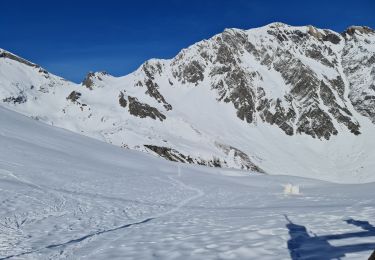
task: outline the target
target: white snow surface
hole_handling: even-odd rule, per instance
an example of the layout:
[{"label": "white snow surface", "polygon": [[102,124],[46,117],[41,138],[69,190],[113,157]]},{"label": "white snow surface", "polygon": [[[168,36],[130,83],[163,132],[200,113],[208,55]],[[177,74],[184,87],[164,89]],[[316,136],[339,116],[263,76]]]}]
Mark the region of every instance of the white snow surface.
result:
[{"label": "white snow surface", "polygon": [[[47,125],[0,107],[0,259],[209,259],[366,259],[375,247],[375,204],[373,194],[375,183],[359,184],[338,184],[298,177],[264,175],[235,170],[211,168],[169,162],[140,152],[123,149],[61,129]],[[285,195],[283,191],[286,184],[300,187],[300,195]]]},{"label": "white snow surface", "polygon": [[[211,89],[211,83],[217,78],[206,75],[198,87],[190,83],[182,84],[172,75],[181,63],[187,63],[191,60],[197,59],[200,48],[210,51],[214,40],[218,35],[211,39],[200,42],[184,50],[172,60],[150,60],[145,64],[152,64],[152,69],[161,66],[162,74],[155,73],[155,81],[159,86],[158,90],[173,108],[169,112],[156,99],[145,93],[145,87],[137,86],[137,82],[145,79],[143,67],[125,77],[116,77],[101,73],[95,73],[92,90],[81,85],[70,82],[54,75],[40,72],[40,68],[31,66],[6,58],[0,59],[0,101],[1,105],[46,123],[66,129],[116,145],[151,153],[143,146],[148,144],[173,148],[185,155],[206,160],[211,160],[216,157],[226,161],[229,167],[242,168],[233,155],[235,150],[227,153],[218,147],[221,145],[235,147],[248,155],[252,162],[269,174],[293,175],[343,183],[363,183],[375,181],[375,126],[368,118],[358,114],[349,102],[345,104],[361,127],[359,136],[350,133],[347,127],[334,121],[333,122],[339,133],[328,141],[323,139],[314,139],[310,136],[298,134],[287,136],[279,127],[257,120],[251,124],[240,120],[232,103],[218,102],[215,90]],[[249,54],[245,54],[241,57],[243,66],[260,73],[255,83],[264,88],[268,97],[284,99],[283,95],[291,89],[276,70],[267,68]],[[154,107],[167,117],[164,121],[136,117],[130,114],[127,108],[120,107],[118,99],[120,92],[135,97],[140,101]],[[274,26],[296,29],[306,32],[309,27],[292,27],[278,22],[264,27],[245,31],[247,36],[258,49],[265,45],[271,55],[277,47],[277,43],[271,40],[267,30]],[[343,73],[329,68],[314,60],[301,55],[300,60],[322,78],[332,79]],[[27,102],[20,104],[1,102],[2,100],[21,94],[27,98]],[[83,94],[77,103],[67,100],[68,95],[75,90]],[[302,51],[295,44],[285,43],[287,48],[296,55]],[[343,47],[342,43],[335,46],[331,43],[334,54],[340,57]],[[372,54],[374,43],[364,45]],[[357,85],[360,90],[370,85],[365,82]],[[318,39],[312,39],[310,44],[319,44]],[[350,90],[346,88],[345,98],[347,101]],[[368,68],[368,72],[360,76],[365,78],[372,68]],[[327,111],[327,107],[320,104],[322,110]],[[205,65],[206,60],[202,59],[198,61]],[[235,33],[237,29],[231,29],[227,31]],[[357,57],[361,53],[353,53],[353,57]],[[211,70],[206,68],[205,74]]]}]

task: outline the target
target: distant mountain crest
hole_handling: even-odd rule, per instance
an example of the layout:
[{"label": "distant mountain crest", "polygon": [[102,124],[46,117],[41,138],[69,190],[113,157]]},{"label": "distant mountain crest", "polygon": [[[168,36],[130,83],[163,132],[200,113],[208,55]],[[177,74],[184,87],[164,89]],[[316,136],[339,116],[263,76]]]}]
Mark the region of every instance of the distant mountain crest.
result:
[{"label": "distant mountain crest", "polygon": [[[283,163],[273,160],[273,156],[285,153],[285,149],[295,149],[297,153],[303,151],[319,159],[322,154],[341,165],[341,159],[352,152],[347,145],[348,140],[358,140],[373,138],[375,119],[375,34],[373,29],[363,26],[352,26],[342,33],[310,26],[291,26],[281,23],[273,23],[263,27],[248,30],[228,29],[221,33],[184,49],[171,60],[152,59],[146,62],[134,72],[124,77],[114,77],[105,72],[90,72],[80,85],[72,83],[46,72],[41,67],[0,49],[0,97],[3,105],[32,117],[121,146],[154,154],[172,160],[206,165],[249,169],[271,173]],[[306,159],[280,156],[292,166],[284,168],[296,173],[310,162]],[[330,152],[331,147],[342,147],[338,156]],[[317,166],[323,171],[329,171],[330,163]]]}]

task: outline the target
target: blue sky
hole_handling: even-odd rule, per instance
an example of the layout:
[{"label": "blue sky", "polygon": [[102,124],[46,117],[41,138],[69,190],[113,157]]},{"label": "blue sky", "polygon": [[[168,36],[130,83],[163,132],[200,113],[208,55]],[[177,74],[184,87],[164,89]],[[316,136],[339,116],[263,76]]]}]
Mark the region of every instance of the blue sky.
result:
[{"label": "blue sky", "polygon": [[271,0],[231,0],[224,1],[198,0],[120,1],[109,0],[103,1],[81,1],[77,0],[45,1],[2,0],[0,20],[0,48],[8,50],[41,65],[49,71],[73,81],[80,82],[88,71],[106,71],[117,76],[129,74],[149,58],[170,58],[176,55],[178,51],[200,40],[208,38],[215,34],[232,27],[246,29],[257,27],[273,22],[278,21],[293,25],[305,25],[309,24],[341,32],[350,25],[364,25],[375,28],[375,0],[342,1],[316,0],[303,1]]}]

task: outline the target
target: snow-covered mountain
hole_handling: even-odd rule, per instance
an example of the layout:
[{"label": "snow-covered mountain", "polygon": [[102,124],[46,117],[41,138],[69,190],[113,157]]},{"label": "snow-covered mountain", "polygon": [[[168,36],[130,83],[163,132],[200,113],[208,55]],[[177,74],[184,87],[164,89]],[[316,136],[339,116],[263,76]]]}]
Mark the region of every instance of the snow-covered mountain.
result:
[{"label": "snow-covered mountain", "polygon": [[[374,191],[375,183],[357,184],[338,184],[291,176],[272,176],[229,169],[217,169],[170,162],[144,153],[124,149],[38,122],[14,112],[0,107],[0,260],[92,259],[115,259],[266,259],[270,260],[303,259],[367,259],[375,247],[374,239],[375,235],[374,217],[375,213]],[[300,188],[300,194],[296,195],[282,192],[290,184]],[[352,176],[352,181],[357,182],[356,176]]]},{"label": "snow-covered mountain", "polygon": [[274,23],[263,27],[249,30],[229,29],[209,39],[196,43],[169,60],[149,60],[133,73],[123,77],[114,77],[104,72],[89,73],[81,84],[75,84],[53,75],[37,65],[4,50],[0,50],[0,102],[4,106],[52,125],[61,127],[120,146],[156,154],[170,160],[207,165],[247,169],[274,174],[286,174],[314,177],[345,182],[355,176],[358,182],[374,181],[375,151],[375,31],[367,27],[353,26],[341,34],[311,26],[295,27],[280,23]]}]

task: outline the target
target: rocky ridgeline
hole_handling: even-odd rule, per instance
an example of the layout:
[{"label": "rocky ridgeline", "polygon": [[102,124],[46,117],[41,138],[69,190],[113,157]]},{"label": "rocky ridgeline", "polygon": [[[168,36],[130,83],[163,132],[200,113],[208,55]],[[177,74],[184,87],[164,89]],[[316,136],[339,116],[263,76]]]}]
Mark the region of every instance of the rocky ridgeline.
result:
[{"label": "rocky ridgeline", "polygon": [[[142,119],[151,119],[163,124],[174,115],[175,110],[183,110],[183,104],[176,104],[168,100],[169,89],[188,88],[209,89],[219,105],[230,105],[235,109],[237,118],[253,126],[262,123],[281,129],[288,136],[307,135],[318,140],[329,140],[343,129],[354,135],[361,135],[361,126],[357,119],[360,114],[375,123],[375,31],[368,27],[352,26],[340,34],[330,30],[322,30],[312,26],[294,27],[280,23],[274,23],[264,27],[250,30],[228,29],[222,33],[184,49],[177,56],[170,60],[151,60],[146,62],[135,72],[122,78],[116,78],[105,72],[90,72],[80,86],[69,89],[64,98],[69,104],[78,106],[84,114],[87,108],[87,118],[95,121],[95,105],[89,103],[89,96],[93,93],[100,92],[104,100],[108,100],[108,111],[100,115],[102,123],[110,116],[113,106],[117,106],[131,117]],[[3,103],[15,106],[37,100],[41,93],[54,94],[57,86],[64,86],[64,79],[57,79],[41,67],[0,49],[0,58],[13,60],[30,67],[44,79],[34,85],[22,82],[11,82],[13,89],[1,95]],[[146,152],[154,153],[169,160],[213,166],[230,167],[226,160],[213,155],[211,159],[195,157],[175,149],[176,141],[171,141],[164,145],[154,142],[140,144]],[[215,149],[226,156],[232,156],[238,164],[238,168],[263,172],[252,160],[250,155],[230,144],[214,142]],[[66,113],[70,105],[56,108]],[[199,113],[199,109],[204,109],[203,103],[201,107],[191,113]],[[112,134],[123,129],[108,130]],[[50,98],[61,99],[58,95]],[[125,140],[123,146],[128,147]],[[115,127],[118,122],[111,124]]]},{"label": "rocky ridgeline", "polygon": [[[351,27],[341,35],[329,30],[319,30],[309,25],[306,31],[278,23],[269,26],[267,30],[257,35],[257,31],[244,31],[235,29],[227,30],[209,40],[201,42],[183,51],[172,60],[169,68],[172,72],[173,78],[168,81],[199,88],[207,82],[216,93],[218,102],[231,103],[236,108],[238,118],[251,124],[258,120],[277,126],[283,130],[287,135],[306,134],[316,138],[324,138],[328,140],[333,135],[338,135],[337,125],[343,125],[355,135],[360,134],[360,125],[347,107],[353,105],[362,115],[367,116],[374,120],[374,104],[375,100],[374,91],[375,55],[366,48],[352,47],[356,44],[373,46],[374,31],[366,27]],[[249,56],[263,66],[262,70],[275,71],[281,76],[285,87],[283,95],[278,97],[267,94],[267,85],[262,83],[267,76],[260,70],[252,69],[247,66]],[[155,74],[162,75],[166,70],[164,65],[158,62],[144,64],[143,68],[150,85],[159,85],[154,79]],[[320,63],[322,74],[318,72],[304,60],[314,63]],[[370,72],[363,74],[363,67]],[[347,100],[348,94],[352,103]],[[373,77],[367,79],[367,74]],[[360,83],[367,80],[366,84]]]}]

